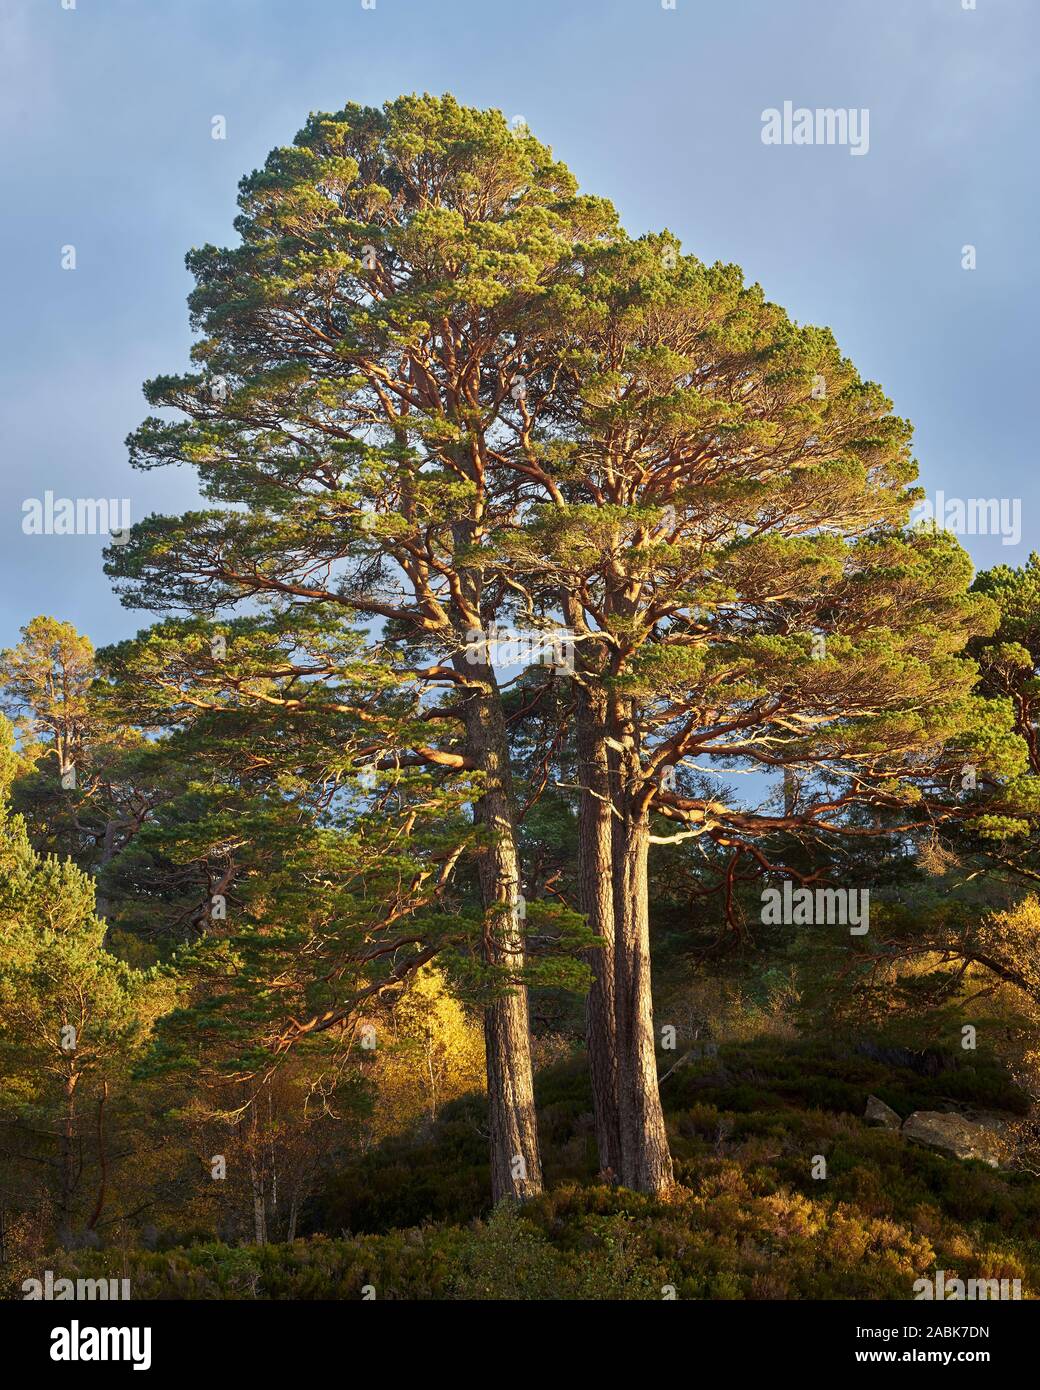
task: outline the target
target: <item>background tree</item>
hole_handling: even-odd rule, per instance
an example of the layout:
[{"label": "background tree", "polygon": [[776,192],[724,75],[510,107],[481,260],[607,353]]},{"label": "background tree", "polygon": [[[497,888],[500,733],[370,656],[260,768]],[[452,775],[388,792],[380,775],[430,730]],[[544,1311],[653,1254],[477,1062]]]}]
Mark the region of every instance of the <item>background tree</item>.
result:
[{"label": "background tree", "polygon": [[112,1112],[121,1105],[131,1063],[144,1047],[155,1018],[172,1001],[168,981],[158,972],[135,970],[104,949],[105,923],[94,914],[94,882],[71,862],[34,854],[21,819],[10,815],[5,806],[14,762],[12,730],[5,719],[0,727],[0,1089],[6,1155],[12,1175],[24,1164],[42,1164],[51,1176],[47,1191],[51,1218],[65,1243],[95,1229],[105,1210],[114,1162],[111,1146]]},{"label": "background tree", "polygon": [[[72,857],[84,869],[101,871],[144,824],[154,806],[162,800],[163,790],[141,775],[148,763],[135,758],[142,744],[132,728],[113,724],[93,701],[97,671],[93,644],[70,624],[41,615],[22,628],[22,642],[0,654],[0,706],[14,719],[21,764],[13,792],[13,808],[24,816],[31,840],[38,851]],[[97,907],[103,916],[107,907],[102,898]]]}]

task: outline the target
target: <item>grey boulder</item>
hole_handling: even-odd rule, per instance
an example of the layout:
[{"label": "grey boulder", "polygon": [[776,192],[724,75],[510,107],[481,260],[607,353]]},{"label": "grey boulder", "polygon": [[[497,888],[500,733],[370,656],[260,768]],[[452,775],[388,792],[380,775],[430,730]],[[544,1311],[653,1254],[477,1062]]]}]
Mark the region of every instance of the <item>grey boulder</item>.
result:
[{"label": "grey boulder", "polygon": [[899,1115],[884,1102],[874,1095],[869,1095],[864,1116],[865,1120],[868,1125],[894,1130],[900,1130],[902,1122]]},{"label": "grey boulder", "polygon": [[999,1133],[992,1127],[958,1114],[935,1111],[919,1111],[911,1114],[902,1126],[902,1133],[905,1138],[918,1144],[961,1159],[971,1159],[984,1162],[998,1168],[1004,1151]]}]

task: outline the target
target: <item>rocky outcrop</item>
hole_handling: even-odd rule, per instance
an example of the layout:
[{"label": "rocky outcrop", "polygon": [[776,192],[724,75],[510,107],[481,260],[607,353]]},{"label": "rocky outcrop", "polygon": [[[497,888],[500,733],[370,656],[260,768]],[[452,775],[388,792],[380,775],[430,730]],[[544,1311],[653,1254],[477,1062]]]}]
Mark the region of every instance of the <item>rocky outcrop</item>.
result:
[{"label": "rocky outcrop", "polygon": [[899,1131],[902,1123],[900,1116],[884,1102],[874,1095],[869,1095],[867,1101],[864,1117],[868,1125]]},{"label": "rocky outcrop", "polygon": [[910,1141],[960,1159],[974,1159],[998,1168],[1004,1153],[1004,1147],[1000,1132],[995,1124],[967,1119],[962,1115],[937,1111],[917,1111],[910,1115],[901,1128],[902,1135]]}]

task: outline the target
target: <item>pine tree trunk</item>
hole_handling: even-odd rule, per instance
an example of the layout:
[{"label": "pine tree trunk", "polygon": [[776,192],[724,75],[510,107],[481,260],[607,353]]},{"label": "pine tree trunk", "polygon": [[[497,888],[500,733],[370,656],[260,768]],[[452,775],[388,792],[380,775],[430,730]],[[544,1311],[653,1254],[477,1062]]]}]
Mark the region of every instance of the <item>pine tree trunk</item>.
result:
[{"label": "pine tree trunk", "polygon": [[543,1190],[535,1110],[527,990],[521,979],[525,961],[523,929],[516,912],[521,879],[512,808],[512,793],[506,726],[493,673],[488,666],[469,664],[464,668],[468,678],[478,684],[465,695],[467,749],[484,775],[484,793],[474,805],[474,818],[486,836],[477,856],[482,902],[485,911],[484,960],[498,978],[496,997],[486,1006],[484,1018],[493,1200],[526,1200]]},{"label": "pine tree trunk", "polygon": [[61,1239],[67,1245],[71,1239],[73,1223],[73,1197],[77,1181],[75,1153],[76,1147],[76,1091],[79,1075],[74,1066],[66,1074],[64,1086],[65,1100],[62,1128],[61,1151],[61,1182],[60,1211]]},{"label": "pine tree trunk", "polygon": [[249,1165],[253,1213],[254,1239],[256,1244],[262,1245],[267,1243],[267,1233],[266,1210],[263,1177],[257,1166],[255,1159],[251,1155]]},{"label": "pine tree trunk", "polygon": [[254,1236],[256,1245],[267,1244],[267,1229],[265,1187],[262,1165],[262,1141],[260,1137],[256,1107],[254,1102],[251,1118],[248,1159],[253,1211]]},{"label": "pine tree trunk", "polygon": [[621,814],[613,818],[613,880],[615,919],[615,1011],[617,1036],[621,1158],[620,1178],[623,1185],[642,1192],[661,1193],[673,1185],[674,1177],[659,1092],[652,1008],[648,892],[649,816],[641,790],[639,759],[628,736],[629,749],[621,757],[614,802]]},{"label": "pine tree trunk", "polygon": [[600,1173],[614,1181],[620,1176],[621,1162],[615,991],[615,932],[612,875],[612,838],[609,767],[605,725],[606,696],[590,687],[577,687],[576,736],[581,792],[578,817],[580,902],[590,927],[602,943],[589,949],[586,957],[593,976],[586,1002],[586,1037]]}]

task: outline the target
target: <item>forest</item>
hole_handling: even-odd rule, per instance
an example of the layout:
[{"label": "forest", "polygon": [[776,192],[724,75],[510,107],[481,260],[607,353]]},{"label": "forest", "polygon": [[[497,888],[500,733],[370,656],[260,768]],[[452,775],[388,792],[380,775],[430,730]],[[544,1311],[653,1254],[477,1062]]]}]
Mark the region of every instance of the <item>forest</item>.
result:
[{"label": "forest", "polygon": [[101,648],[61,615],[26,615],[19,641],[0,653],[0,1297],[22,1299],[35,1279],[129,1279],[133,1297],[196,1299],[914,1299],[937,1273],[1040,1295],[1040,562],[977,571],[952,531],[922,520],[911,426],[822,327],[799,324],[733,264],[704,264],[666,230],[633,237],[526,126],[443,95],[316,115],[240,183],[234,243],[189,251],[191,359],[144,383],[149,413],[126,443],[133,470],[181,469],[199,488],[197,509],[138,520],[106,548],[105,570],[137,633]]}]

